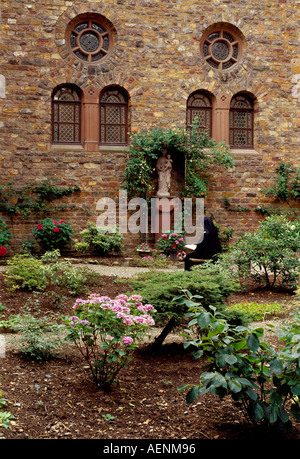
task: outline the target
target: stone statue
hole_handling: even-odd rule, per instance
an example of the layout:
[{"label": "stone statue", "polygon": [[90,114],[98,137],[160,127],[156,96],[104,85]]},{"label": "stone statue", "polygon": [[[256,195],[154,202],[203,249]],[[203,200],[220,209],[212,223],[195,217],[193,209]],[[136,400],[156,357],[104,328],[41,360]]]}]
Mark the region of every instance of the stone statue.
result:
[{"label": "stone statue", "polygon": [[158,187],[157,196],[169,196],[170,194],[171,176],[172,164],[173,162],[171,158],[170,154],[167,154],[167,150],[165,149],[162,156],[158,159],[156,167],[158,172]]}]

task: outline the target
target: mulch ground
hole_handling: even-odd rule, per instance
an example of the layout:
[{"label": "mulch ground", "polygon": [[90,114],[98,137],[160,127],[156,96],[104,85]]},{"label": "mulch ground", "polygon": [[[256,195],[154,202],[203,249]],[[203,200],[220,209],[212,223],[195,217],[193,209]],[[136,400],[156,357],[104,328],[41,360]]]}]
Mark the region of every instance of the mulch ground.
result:
[{"label": "mulch ground", "polygon": [[[136,351],[127,369],[121,372],[118,386],[107,392],[96,389],[84,362],[73,348],[62,349],[60,357],[44,362],[30,361],[20,357],[15,347],[8,345],[5,358],[0,359],[0,388],[8,402],[6,408],[15,418],[10,429],[0,428],[0,437],[7,439],[154,439],[184,440],[223,439],[299,439],[300,435],[300,424],[293,422],[292,430],[286,433],[259,432],[246,421],[241,411],[234,406],[229,396],[221,400],[217,397],[209,394],[198,399],[191,405],[186,405],[185,394],[178,391],[180,385],[189,383],[195,384],[204,368],[205,362],[193,358],[183,347],[178,335],[170,335],[159,354],[150,354],[146,344]],[[0,302],[6,306],[6,310],[0,313],[2,318],[18,313],[20,309],[33,295],[27,292],[19,292],[9,295],[3,280],[3,274],[0,274]],[[291,301],[290,295],[281,292],[269,294],[263,291],[234,294],[230,301],[280,301]],[[127,290],[127,283],[116,283],[114,277],[100,277],[91,288],[93,292],[104,294],[112,297]],[[74,300],[63,290],[64,304],[54,311],[60,314],[71,314]],[[39,305],[41,314],[49,313],[49,301],[41,295]]]}]

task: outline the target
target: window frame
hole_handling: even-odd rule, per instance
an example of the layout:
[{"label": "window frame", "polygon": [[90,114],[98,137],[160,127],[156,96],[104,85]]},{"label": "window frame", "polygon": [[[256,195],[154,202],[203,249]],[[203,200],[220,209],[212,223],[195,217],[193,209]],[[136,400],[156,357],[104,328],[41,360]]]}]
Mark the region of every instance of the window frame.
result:
[{"label": "window frame", "polygon": [[[238,93],[233,96],[230,103],[229,114],[229,145],[231,149],[254,149],[254,101],[251,97],[246,94]],[[242,113],[242,112],[246,113],[247,124],[248,126],[248,120],[249,114],[251,118],[250,123],[250,127],[235,127],[234,122],[234,114],[237,113]],[[246,131],[246,138],[248,142],[249,136],[250,131],[251,142],[244,145],[238,145],[234,143],[234,135],[237,130]],[[238,98],[243,98],[247,103],[249,107],[233,107],[234,103],[236,102]],[[233,142],[231,144],[231,137]],[[231,119],[232,121],[232,127],[231,124]]]},{"label": "window frame", "polygon": [[[52,94],[51,103],[51,124],[52,144],[59,145],[81,145],[82,127],[82,96],[80,88],[74,85],[65,84],[59,86],[55,88]],[[78,140],[69,141],[65,141],[60,139],[60,125],[73,125],[73,140],[76,136],[75,129],[78,125]],[[73,107],[74,122],[68,122],[60,121],[60,110],[62,105],[74,106]],[[55,100],[55,98],[59,92],[63,92],[64,90],[68,90],[74,92],[78,96],[78,100]],[[58,121],[55,120],[55,106],[59,107],[57,113],[58,115]],[[55,125],[57,125],[58,132],[57,136],[58,140],[55,140]],[[76,122],[76,107],[78,107],[78,122]]]},{"label": "window frame", "polygon": [[[199,131],[202,132],[208,129],[208,135],[212,138],[213,116],[213,105],[212,100],[209,94],[201,90],[199,90],[194,92],[188,97],[187,102],[186,119],[186,123],[187,129],[191,129],[191,124],[189,124],[189,117],[193,121],[193,110],[203,110],[205,113],[205,121],[207,121],[207,114],[209,114],[209,127],[205,126],[199,126]],[[200,99],[200,98],[205,99],[209,102],[209,105],[203,106],[198,106],[192,104],[197,98]]]},{"label": "window frame", "polygon": [[[99,146],[121,146],[128,145],[128,131],[129,125],[128,121],[129,107],[129,98],[127,92],[123,88],[115,87],[106,87],[101,91],[99,103]],[[106,119],[107,111],[107,107],[117,107],[119,108],[124,107],[124,123],[122,123],[121,114],[121,109],[119,115],[119,123],[107,123],[107,117]],[[113,141],[107,141],[107,126],[119,126],[119,142]],[[103,99],[107,93],[115,94],[118,98],[121,95],[124,101],[116,102],[103,101]],[[105,123],[102,122],[102,109],[104,109]],[[122,126],[125,130],[124,135],[124,142],[122,142]],[[103,141],[102,130],[104,126],[104,132],[105,138]]]}]

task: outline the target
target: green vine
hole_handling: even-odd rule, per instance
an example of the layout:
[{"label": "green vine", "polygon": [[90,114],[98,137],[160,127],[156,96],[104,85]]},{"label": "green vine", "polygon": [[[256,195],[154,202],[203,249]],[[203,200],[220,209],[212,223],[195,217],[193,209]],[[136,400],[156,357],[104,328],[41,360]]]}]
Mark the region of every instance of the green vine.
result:
[{"label": "green vine", "polygon": [[[47,179],[43,180],[45,181],[38,184],[30,183],[21,187],[17,186],[12,182],[0,186],[0,211],[7,214],[12,218],[16,215],[23,215],[23,217],[27,217],[31,214],[39,215],[46,212],[57,209],[48,205],[53,201],[69,195],[80,190],[80,189],[77,185],[69,187],[59,187],[54,185]],[[59,209],[65,209],[67,205],[62,205]]]},{"label": "green vine", "polygon": [[274,182],[273,186],[263,189],[262,192],[266,195],[274,198],[279,201],[287,202],[291,200],[300,200],[300,169],[293,166],[291,162],[287,162],[281,161],[275,170],[277,176]]},{"label": "green vine", "polygon": [[243,207],[239,205],[238,205],[235,207],[232,206],[228,197],[225,197],[224,200],[224,206],[226,210],[234,212],[244,212],[253,210],[250,208],[252,207]]},{"label": "green vine", "polygon": [[291,201],[296,203],[300,198],[300,168],[294,167],[291,162],[287,162],[281,161],[275,170],[276,172],[276,178],[275,178],[272,186],[261,190],[264,195],[274,198],[278,202],[282,202],[286,207],[265,206],[259,205],[255,207],[255,211],[265,216],[268,215],[274,215],[279,214],[285,215],[290,218],[296,218],[299,212],[298,209],[291,206]]},{"label": "green vine", "polygon": [[153,180],[155,176],[155,168],[157,159],[166,148],[172,157],[176,157],[180,167],[185,173],[185,183],[184,188],[181,192],[181,197],[205,197],[207,193],[208,172],[212,165],[218,165],[227,168],[233,167],[233,158],[230,153],[228,148],[224,142],[218,143],[206,134],[199,135],[198,122],[196,118],[190,130],[179,128],[161,129],[163,128],[154,128],[150,130],[142,131],[131,135],[131,142],[129,150],[129,156],[125,170],[123,186],[127,191],[129,197],[137,196],[148,197],[153,192],[154,188]]}]

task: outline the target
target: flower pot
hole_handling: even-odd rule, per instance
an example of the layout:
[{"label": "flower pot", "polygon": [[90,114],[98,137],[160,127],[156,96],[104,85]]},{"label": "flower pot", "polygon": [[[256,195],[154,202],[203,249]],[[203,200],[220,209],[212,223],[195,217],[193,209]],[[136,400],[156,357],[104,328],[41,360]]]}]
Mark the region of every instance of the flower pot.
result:
[{"label": "flower pot", "polygon": [[137,251],[140,257],[143,257],[147,255],[151,254],[152,251],[150,250],[145,250],[137,249]]}]

